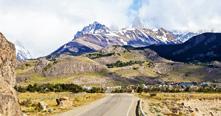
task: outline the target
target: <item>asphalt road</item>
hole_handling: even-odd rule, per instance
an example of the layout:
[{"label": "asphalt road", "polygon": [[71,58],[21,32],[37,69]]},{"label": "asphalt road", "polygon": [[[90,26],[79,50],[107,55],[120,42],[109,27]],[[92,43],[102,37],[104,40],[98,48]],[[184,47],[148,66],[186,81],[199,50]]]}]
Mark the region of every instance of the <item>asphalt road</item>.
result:
[{"label": "asphalt road", "polygon": [[94,102],[88,105],[76,108],[70,111],[63,113],[62,113],[57,116],[136,116],[135,109],[136,111],[137,99],[137,98],[130,94],[112,94],[110,95],[106,95],[108,96],[104,98]]}]

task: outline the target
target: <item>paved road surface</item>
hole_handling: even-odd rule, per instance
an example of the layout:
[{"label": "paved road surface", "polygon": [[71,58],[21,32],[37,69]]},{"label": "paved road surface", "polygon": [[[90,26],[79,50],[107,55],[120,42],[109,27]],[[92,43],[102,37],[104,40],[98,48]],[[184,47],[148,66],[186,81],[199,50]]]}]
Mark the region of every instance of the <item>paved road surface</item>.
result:
[{"label": "paved road surface", "polygon": [[113,95],[108,95],[108,96],[102,99],[92,103],[88,105],[73,109],[73,110],[57,115],[60,116],[136,116],[135,111],[137,102],[137,98],[130,94],[111,94]]}]

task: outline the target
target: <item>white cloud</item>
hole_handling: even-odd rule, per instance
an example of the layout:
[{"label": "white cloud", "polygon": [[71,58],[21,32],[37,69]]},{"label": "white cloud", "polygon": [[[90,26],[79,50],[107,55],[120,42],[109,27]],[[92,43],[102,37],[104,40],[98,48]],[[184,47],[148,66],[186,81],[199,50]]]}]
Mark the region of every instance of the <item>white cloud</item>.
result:
[{"label": "white cloud", "polygon": [[9,40],[13,41],[18,40],[22,42],[26,48],[30,50],[35,57],[49,54],[51,52],[63,44],[71,40],[74,36],[75,32],[82,29],[86,25],[95,21],[100,22],[114,29],[121,28],[131,25],[133,19],[138,17],[144,25],[154,27],[163,27],[172,30],[186,30],[190,31],[207,30],[212,30],[221,31],[221,5],[219,0],[0,0],[0,32],[4,33]]},{"label": "white cloud", "polygon": [[0,0],[0,32],[4,33],[9,40],[13,41],[18,40],[22,42],[26,48],[30,50],[32,54],[36,57],[46,55],[56,49],[63,44],[71,40],[74,36],[75,32],[81,29],[86,25],[93,22],[93,21],[97,21],[105,24],[108,26],[117,27],[115,26],[122,27],[128,25],[127,11],[129,7],[133,0],[46,0]]},{"label": "white cloud", "polygon": [[153,26],[162,27],[174,30],[174,29],[188,31],[210,30],[221,31],[221,4],[219,0],[152,0],[146,1],[148,0],[143,0],[142,6],[139,10],[139,15],[142,20],[149,26]]}]

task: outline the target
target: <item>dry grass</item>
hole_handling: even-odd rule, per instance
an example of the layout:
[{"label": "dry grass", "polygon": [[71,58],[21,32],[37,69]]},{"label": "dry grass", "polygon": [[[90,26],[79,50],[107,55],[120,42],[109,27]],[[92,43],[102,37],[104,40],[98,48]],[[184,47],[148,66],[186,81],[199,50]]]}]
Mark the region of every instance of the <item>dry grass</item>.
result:
[{"label": "dry grass", "polygon": [[115,73],[123,77],[127,77],[127,78],[139,76],[155,77],[157,77],[157,73],[151,68],[149,67],[147,62],[143,63],[142,65],[136,64],[130,66],[122,67],[113,68],[109,69],[111,73],[112,72]]},{"label": "dry grass", "polygon": [[[102,77],[106,77],[107,73],[108,72],[102,71],[104,72],[98,72],[84,73],[74,74],[70,76],[51,77],[44,77],[39,74],[35,73],[32,73],[29,78],[25,81],[18,83],[18,85],[22,86],[26,86],[30,84],[36,84],[34,83],[40,84],[49,83],[53,84],[66,83],[73,83],[81,85],[89,85],[87,86],[93,85],[98,86],[101,84],[99,83],[94,83],[94,81],[97,82],[99,82],[100,79],[103,84],[104,82],[102,81],[104,81],[109,84],[110,84],[114,83],[109,81],[105,78]],[[87,82],[82,81],[80,80],[84,80]],[[79,84],[78,82],[79,80]],[[95,81],[96,80],[98,81]]]},{"label": "dry grass", "polygon": [[137,60],[142,61],[146,60],[145,56],[139,53],[132,52],[134,53],[130,52],[123,52],[125,53],[121,53],[121,58],[124,59],[126,60],[124,61]]},{"label": "dry grass", "polygon": [[148,98],[160,100],[174,100],[174,99],[178,100],[193,99],[207,99],[211,100],[216,99],[221,99],[221,94],[219,93],[157,93],[157,95],[153,97],[152,96],[151,98],[149,93],[144,93],[139,95],[143,98]]},{"label": "dry grass", "polygon": [[211,115],[217,116],[221,115],[221,94],[217,93],[157,93],[157,95],[156,96],[152,96],[148,93],[143,93],[145,94],[139,94],[139,95],[143,100],[143,108],[148,115],[154,115],[152,116],[158,115],[177,116],[201,116],[206,115],[204,116]]},{"label": "dry grass", "polygon": [[[76,107],[87,104],[91,102],[101,98],[104,97],[104,94],[94,93],[95,94],[83,93],[75,94],[68,92],[61,92],[57,93],[53,92],[47,93],[32,93],[26,92],[28,93],[19,93],[19,95],[18,95],[20,103],[25,102],[23,101],[27,101],[29,102],[24,105],[21,105],[21,107],[22,111],[28,115],[33,116],[38,116],[51,115],[57,113],[66,111],[71,109],[74,107]],[[59,97],[68,97],[73,103],[72,107],[68,108],[62,108],[58,106],[57,107],[56,100],[57,98],[61,98]],[[45,102],[48,106],[48,109],[51,109],[52,111],[51,113],[46,111],[43,112],[39,111],[36,110],[36,104],[41,101]]]},{"label": "dry grass", "polygon": [[49,83],[53,84],[64,83],[70,83],[73,78],[71,77],[65,76],[67,77],[63,76],[50,78],[41,76],[41,75],[36,73],[32,73],[28,79],[22,82],[18,83],[18,85],[22,86],[26,86],[30,84],[36,84],[34,83],[40,84]]},{"label": "dry grass", "polygon": [[[16,68],[16,73],[19,78],[17,78],[20,85],[25,85],[37,83],[41,84],[44,83],[74,83],[82,85],[92,85],[99,86],[101,82],[106,84],[104,85],[116,85],[116,81],[106,78],[108,76],[107,72],[110,72],[120,76],[128,78],[135,77],[148,77],[152,78],[157,77],[165,81],[182,82],[187,82],[192,81],[199,82],[205,80],[218,80],[221,74],[221,72],[219,68],[213,70],[202,65],[187,64],[177,63],[172,63],[173,65],[166,63],[153,63],[147,60],[142,54],[135,52],[122,52],[122,53],[111,56],[94,59],[93,60],[83,56],[74,57],[76,62],[81,62],[87,64],[91,64],[102,65],[107,64],[114,63],[119,60],[124,62],[135,61],[145,61],[143,64],[142,65],[136,64],[129,66],[113,68],[107,69],[107,71],[101,72],[86,73],[84,72],[80,73],[70,74],[58,77],[44,77],[34,71],[34,67],[37,63],[37,60],[32,61],[28,61],[22,65]],[[56,64],[59,63],[68,61],[70,60],[64,59],[59,59]],[[159,71],[159,68],[152,68],[157,65],[162,68],[162,71]],[[98,80],[99,83],[94,83],[94,80]],[[158,73],[160,72],[166,72],[164,73]]]}]

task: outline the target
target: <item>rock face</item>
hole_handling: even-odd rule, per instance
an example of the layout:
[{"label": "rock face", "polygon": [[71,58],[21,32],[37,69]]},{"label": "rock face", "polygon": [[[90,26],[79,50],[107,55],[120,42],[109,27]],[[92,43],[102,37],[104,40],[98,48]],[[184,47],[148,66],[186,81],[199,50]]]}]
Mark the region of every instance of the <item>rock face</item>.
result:
[{"label": "rock face", "polygon": [[53,62],[52,61],[47,65],[44,67],[43,67],[41,72],[42,72],[44,76],[48,77],[57,76],[69,76],[73,74],[80,73],[97,72],[103,71],[106,70],[106,67],[86,57],[76,56],[77,57],[73,57],[61,58]]},{"label": "rock face", "polygon": [[14,45],[6,40],[6,39],[1,32],[0,35],[0,116],[18,116],[22,115],[18,102],[18,101],[15,90],[13,88],[15,84],[15,72],[16,58],[15,49]]}]

